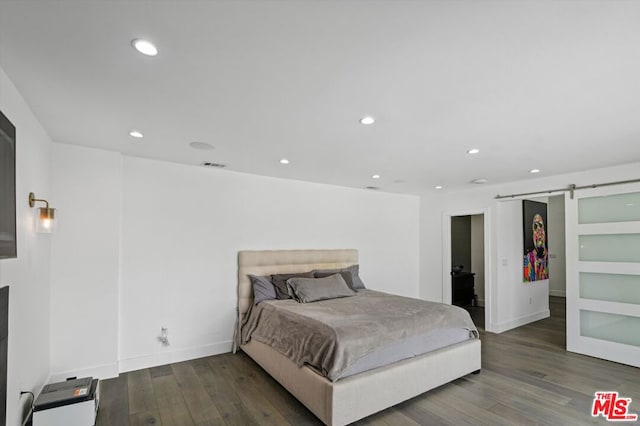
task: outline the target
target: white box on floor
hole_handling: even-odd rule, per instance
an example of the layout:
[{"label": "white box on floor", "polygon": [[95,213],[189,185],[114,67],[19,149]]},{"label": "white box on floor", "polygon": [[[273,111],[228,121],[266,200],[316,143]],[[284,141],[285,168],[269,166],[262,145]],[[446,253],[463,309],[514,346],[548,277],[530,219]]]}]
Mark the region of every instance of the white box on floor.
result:
[{"label": "white box on floor", "polygon": [[33,426],[94,426],[99,403],[98,388],[98,379],[85,378],[70,381],[57,383],[46,386],[36,400],[33,413]]}]

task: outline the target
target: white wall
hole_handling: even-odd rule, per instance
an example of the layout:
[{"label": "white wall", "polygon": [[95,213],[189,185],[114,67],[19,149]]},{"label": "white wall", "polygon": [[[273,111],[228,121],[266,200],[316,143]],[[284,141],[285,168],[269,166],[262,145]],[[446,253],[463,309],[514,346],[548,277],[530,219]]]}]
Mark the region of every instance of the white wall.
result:
[{"label": "white wall", "polygon": [[[72,323],[64,330],[56,328],[53,354],[54,372],[95,371],[104,373],[113,359],[113,351],[116,347],[122,371],[229,351],[235,317],[237,270],[237,252],[244,249],[359,248],[362,277],[367,287],[414,297],[418,295],[419,269],[419,198],[415,197],[272,178],[122,156],[122,167],[118,173],[117,153],[55,144],[54,166],[55,186],[60,193],[61,221],[56,238],[53,279],[56,299],[72,298],[75,304],[86,304],[87,309],[97,309],[107,320],[90,319],[89,324],[99,331],[92,335],[84,325]],[[102,356],[76,356],[63,344],[73,336],[81,336],[85,346],[101,345]],[[163,347],[157,339],[161,327],[168,327],[171,346]],[[68,319],[65,305],[54,310],[52,320],[59,324]],[[92,231],[88,219],[97,215],[97,222],[106,222],[106,230]],[[118,345],[113,343],[114,309],[118,310]],[[117,204],[120,197],[121,214],[101,210],[109,203]],[[89,192],[105,197],[105,201],[93,206],[92,198],[81,194]],[[119,265],[120,272],[119,289],[114,290],[113,280]],[[118,233],[114,229],[118,221],[121,228],[119,250],[116,243]],[[70,212],[67,221],[63,212]]]},{"label": "white wall", "polygon": [[[362,277],[368,287],[411,296],[418,295],[418,198],[256,176],[125,157],[124,164],[121,360],[125,369],[173,359],[229,350],[232,335],[236,299],[237,251],[245,249],[342,248],[359,248]],[[162,348],[156,338],[162,326],[169,329],[170,348]]]},{"label": "white wall", "polygon": [[549,253],[550,257],[549,264],[549,294],[553,296],[566,297],[566,264],[565,241],[565,203],[564,196],[549,197],[548,206],[547,232],[549,237]]},{"label": "white wall", "polygon": [[[468,190],[446,192],[442,191],[427,193],[421,197],[420,224],[420,263],[421,267],[420,284],[420,295],[427,300],[443,301],[443,274],[442,239],[443,217],[449,214],[457,215],[468,214],[487,210],[490,232],[484,236],[490,240],[490,265],[488,273],[490,281],[485,283],[485,299],[492,298],[496,302],[489,305],[487,329],[491,331],[503,331],[529,320],[543,317],[548,314],[548,302],[542,301],[539,296],[543,294],[546,281],[529,284],[522,283],[522,262],[521,258],[522,246],[521,213],[516,205],[520,206],[521,201],[497,201],[495,195],[540,191],[566,187],[570,184],[583,185],[638,178],[639,162],[627,165],[593,170],[584,172],[513,182],[508,184],[483,186],[471,185]],[[507,265],[502,264],[503,259],[507,259]],[[532,304],[527,302],[532,296]]]},{"label": "white wall", "polygon": [[0,109],[16,127],[16,155],[17,241],[18,259],[0,260],[0,286],[10,285],[7,394],[7,425],[13,426],[21,424],[22,417],[28,398],[19,399],[19,391],[25,390],[37,393],[48,378],[50,354],[49,329],[50,295],[49,283],[51,235],[36,234],[34,229],[36,209],[28,208],[28,193],[33,191],[38,198],[49,199],[52,207],[56,207],[55,199],[51,198],[50,169],[51,141],[21,96],[0,67]]},{"label": "white wall", "polygon": [[485,264],[484,249],[484,215],[471,215],[471,272],[475,273],[474,282],[475,293],[478,298],[478,305],[483,307],[485,298],[484,293]]},{"label": "white wall", "polygon": [[121,156],[117,153],[53,143],[53,198],[57,204],[58,228],[52,243],[51,298],[51,366],[54,380],[61,380],[70,376],[85,376],[108,377],[117,375],[119,255],[121,199]]},{"label": "white wall", "polygon": [[443,261],[442,252],[443,235],[442,224],[442,209],[440,205],[445,197],[441,197],[439,192],[420,197],[420,224],[419,228],[420,254],[420,277],[419,294],[422,299],[434,301],[442,302],[442,265]]},{"label": "white wall", "polygon": [[496,293],[497,299],[491,302],[497,302],[498,311],[492,325],[492,331],[497,332],[505,331],[549,316],[548,293],[548,280],[540,280],[532,282],[523,282],[523,241],[522,200],[501,202],[497,204],[497,214],[500,225],[497,229],[496,235],[498,243],[497,252],[497,275],[498,289]]}]

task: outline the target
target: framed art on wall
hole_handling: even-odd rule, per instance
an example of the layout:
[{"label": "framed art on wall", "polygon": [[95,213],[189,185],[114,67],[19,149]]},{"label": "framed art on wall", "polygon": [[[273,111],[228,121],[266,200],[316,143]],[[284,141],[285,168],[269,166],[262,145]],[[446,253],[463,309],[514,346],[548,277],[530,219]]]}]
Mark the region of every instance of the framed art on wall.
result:
[{"label": "framed art on wall", "polygon": [[523,199],[523,282],[531,282],[539,280],[544,280],[549,278],[548,263],[548,242],[546,225],[547,219],[547,204]]}]

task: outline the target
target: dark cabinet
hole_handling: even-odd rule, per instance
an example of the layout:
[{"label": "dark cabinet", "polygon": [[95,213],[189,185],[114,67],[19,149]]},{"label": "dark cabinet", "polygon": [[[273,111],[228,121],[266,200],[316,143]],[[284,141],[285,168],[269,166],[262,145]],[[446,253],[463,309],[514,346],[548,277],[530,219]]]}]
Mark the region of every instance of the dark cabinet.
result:
[{"label": "dark cabinet", "polygon": [[474,278],[475,274],[470,272],[459,272],[457,273],[452,273],[452,304],[456,305],[465,306],[471,305],[475,295],[474,288]]}]

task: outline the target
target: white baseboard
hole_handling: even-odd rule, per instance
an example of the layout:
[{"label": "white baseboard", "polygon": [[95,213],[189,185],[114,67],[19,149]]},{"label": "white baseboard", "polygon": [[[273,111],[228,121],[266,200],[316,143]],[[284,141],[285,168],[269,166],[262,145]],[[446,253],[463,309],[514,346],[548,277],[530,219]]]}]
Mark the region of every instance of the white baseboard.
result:
[{"label": "white baseboard", "polygon": [[543,311],[520,317],[512,320],[497,324],[493,324],[486,330],[495,333],[501,333],[536,321],[550,317],[550,312],[548,309]]},{"label": "white baseboard", "polygon": [[565,298],[566,296],[566,291],[562,290],[553,290],[549,289],[549,294],[550,296],[561,297]]},{"label": "white baseboard", "polygon": [[169,349],[162,352],[125,359],[119,360],[119,372],[125,372],[137,370],[173,363],[185,361],[229,352],[231,352],[232,340],[212,344],[195,347],[173,350]]},{"label": "white baseboard", "polygon": [[111,363],[82,369],[51,373],[48,383],[63,381],[70,377],[78,377],[76,378],[90,377],[102,379],[117,377],[119,373],[117,363]]}]

